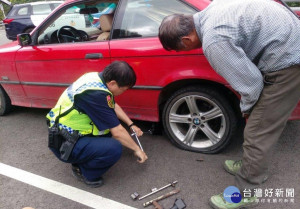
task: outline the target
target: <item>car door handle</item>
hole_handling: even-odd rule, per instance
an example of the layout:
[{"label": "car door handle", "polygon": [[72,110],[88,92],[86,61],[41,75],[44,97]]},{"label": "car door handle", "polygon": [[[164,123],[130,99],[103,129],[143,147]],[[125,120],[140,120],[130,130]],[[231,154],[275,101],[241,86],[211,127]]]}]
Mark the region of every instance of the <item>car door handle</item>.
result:
[{"label": "car door handle", "polygon": [[102,53],[90,53],[92,54],[87,54],[85,55],[85,59],[99,59],[103,58],[103,57]]}]

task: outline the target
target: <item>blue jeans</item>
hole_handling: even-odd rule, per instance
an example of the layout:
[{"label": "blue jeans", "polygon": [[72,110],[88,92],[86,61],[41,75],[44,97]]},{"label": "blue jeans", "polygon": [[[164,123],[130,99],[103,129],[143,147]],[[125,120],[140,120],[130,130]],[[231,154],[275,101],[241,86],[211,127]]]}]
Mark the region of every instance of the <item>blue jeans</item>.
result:
[{"label": "blue jeans", "polygon": [[[91,137],[87,136],[79,139],[74,148],[70,157],[67,161],[62,162],[71,163],[79,167],[81,171],[83,176],[89,181],[95,181],[99,180],[102,175],[112,166],[120,159],[122,152],[122,146],[120,142],[110,137]],[[52,150],[59,159],[60,154]]]}]

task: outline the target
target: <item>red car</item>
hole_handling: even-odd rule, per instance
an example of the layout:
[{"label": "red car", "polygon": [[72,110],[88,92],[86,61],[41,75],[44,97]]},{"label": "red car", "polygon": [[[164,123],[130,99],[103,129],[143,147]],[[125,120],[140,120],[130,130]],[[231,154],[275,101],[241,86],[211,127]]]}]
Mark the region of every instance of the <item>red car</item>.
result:
[{"label": "red car", "polygon": [[[166,133],[172,142],[180,148],[192,151],[207,153],[214,153],[220,151],[230,140],[234,133],[237,122],[240,117],[239,100],[239,95],[235,93],[223,78],[216,74],[205,58],[201,49],[188,52],[169,52],[163,49],[157,37],[158,29],[163,18],[173,13],[180,13],[193,14],[205,8],[211,2],[208,0],[91,0],[79,0],[75,1],[66,1],[52,12],[49,17],[33,30],[31,34],[24,34],[19,37],[19,42],[14,42],[0,47],[0,116],[10,111],[11,105],[44,108],[52,108],[64,89],[84,73],[92,71],[100,71],[114,60],[123,60],[129,63],[135,71],[137,76],[137,82],[134,87],[116,99],[132,119],[156,122],[161,122]],[[300,119],[300,103],[293,113],[290,119]]]}]

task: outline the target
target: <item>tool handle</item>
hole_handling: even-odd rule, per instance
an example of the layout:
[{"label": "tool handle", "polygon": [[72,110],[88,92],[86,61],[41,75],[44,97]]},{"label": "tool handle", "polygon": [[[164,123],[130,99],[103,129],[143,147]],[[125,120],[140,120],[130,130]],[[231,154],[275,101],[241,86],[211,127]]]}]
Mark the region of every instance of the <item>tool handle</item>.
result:
[{"label": "tool handle", "polygon": [[132,127],[130,128],[132,132],[131,136],[135,136],[135,138],[141,150],[144,151],[142,146],[138,138],[136,133]]},{"label": "tool handle", "polygon": [[171,186],[175,187],[175,184],[179,182],[177,180],[169,184],[158,189],[154,191],[139,198],[139,200],[141,200],[149,196],[158,192]]},{"label": "tool handle", "polygon": [[153,201],[154,209],[163,209],[161,205],[160,205],[155,201]]},{"label": "tool handle", "polygon": [[143,206],[146,207],[150,205],[155,201],[157,202],[158,201],[166,198],[175,194],[179,193],[180,191],[181,190],[177,189],[172,191],[168,193],[167,193],[164,195],[158,197],[150,201],[143,203]]}]

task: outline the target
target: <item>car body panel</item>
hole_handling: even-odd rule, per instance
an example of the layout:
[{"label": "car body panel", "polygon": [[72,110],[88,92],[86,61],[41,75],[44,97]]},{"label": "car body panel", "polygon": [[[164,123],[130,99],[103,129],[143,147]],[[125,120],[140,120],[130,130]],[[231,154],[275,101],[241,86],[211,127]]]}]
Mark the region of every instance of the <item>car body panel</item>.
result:
[{"label": "car body panel", "polygon": [[15,65],[15,55],[17,50],[21,48],[15,41],[11,43],[0,46],[0,54],[5,54],[5,58],[4,56],[0,61],[0,68],[1,76],[0,78],[1,84],[7,93],[10,97],[13,103],[17,103],[15,101],[21,98],[25,98],[25,95],[22,86],[21,87],[20,82]]},{"label": "car body panel", "polygon": [[[139,38],[123,40],[114,40],[110,41],[111,55],[112,59],[123,59],[138,69],[137,76],[138,77],[136,85],[155,86],[163,87],[175,81],[183,79],[199,79],[199,75],[204,79],[211,80],[219,83],[226,84],[225,80],[218,75],[215,71],[213,71],[203,54],[202,49],[199,49],[188,52],[181,52],[167,51],[162,48],[158,38]],[[178,70],[174,71],[173,69],[175,65]]]},{"label": "car body panel", "polygon": [[290,120],[299,120],[300,118],[300,101],[292,113],[289,119]]},{"label": "car body panel", "polygon": [[155,90],[139,88],[140,89],[130,89],[126,91],[127,92],[117,97],[116,98],[116,102],[121,105],[123,109],[127,114],[130,118],[138,120],[157,122],[159,122],[159,111],[157,103],[158,100],[161,92],[161,90]]},{"label": "car body panel", "polygon": [[[123,97],[121,97],[116,101],[121,101],[122,106],[128,113],[138,109],[144,109],[150,112],[154,111],[156,116],[156,120],[158,119],[159,109],[158,102],[159,92],[166,86],[176,81],[198,79],[200,77],[204,80],[214,81],[219,83],[226,84],[225,80],[216,74],[211,68],[204,56],[199,56],[199,54],[203,54],[201,49],[185,52],[178,53],[173,51],[169,52],[163,49],[157,37],[153,38],[138,38],[123,40],[114,40],[110,41],[110,45],[112,61],[121,59],[130,64],[135,70],[137,77],[137,81],[133,91],[131,92],[125,92]],[[134,94],[135,100],[123,100],[123,98],[132,97]],[[139,119],[135,117],[139,114],[133,114],[132,118]],[[145,97],[145,90],[149,96]],[[177,70],[173,70],[175,65]]]},{"label": "car body panel", "polygon": [[[53,106],[53,102],[58,100],[57,99],[65,88],[84,73],[95,70],[101,70],[110,63],[110,57],[108,43],[106,42],[102,42],[97,44],[91,43],[88,44],[83,42],[81,43],[76,43],[76,47],[72,44],[64,44],[63,48],[61,44],[56,44],[36,46],[26,46],[19,50],[16,55],[16,67],[19,77],[22,82],[22,86],[25,92],[27,97],[32,99],[39,98],[41,101],[50,99],[52,102],[48,103],[43,103],[42,106],[47,107]],[[87,54],[97,54],[95,53],[102,54],[101,58],[97,59],[87,59],[85,58]],[[47,92],[47,94],[41,94],[41,92]],[[72,54],[67,52],[72,51]]]},{"label": "car body panel", "polygon": [[203,0],[199,1],[195,0],[188,0],[184,1],[191,5],[193,5],[196,9],[201,10],[205,9],[211,2],[211,0]]}]

